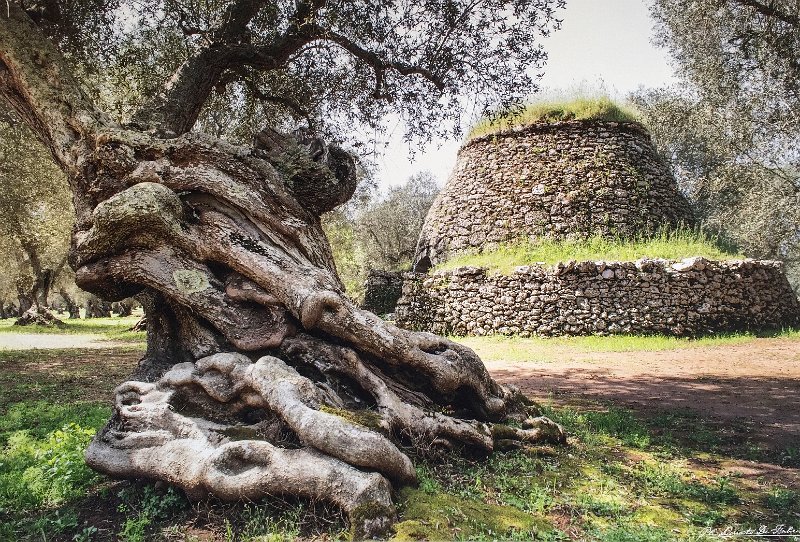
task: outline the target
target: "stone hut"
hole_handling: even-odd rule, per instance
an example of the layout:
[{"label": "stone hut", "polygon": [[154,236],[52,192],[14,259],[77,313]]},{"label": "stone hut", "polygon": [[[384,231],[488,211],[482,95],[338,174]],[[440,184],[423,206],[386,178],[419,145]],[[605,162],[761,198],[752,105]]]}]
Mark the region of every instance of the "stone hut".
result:
[{"label": "stone hut", "polygon": [[638,123],[583,120],[537,124],[469,140],[461,149],[453,172],[430,210],[420,236],[415,259],[415,271],[424,271],[460,252],[480,250],[502,242],[523,238],[582,238],[598,235],[627,238],[649,233],[661,227],[693,223],[691,210],[665,163],[658,157],[648,132]]},{"label": "stone hut", "polygon": [[485,269],[468,267],[428,274],[427,270],[461,252],[491,249],[499,243],[528,238],[575,239],[597,235],[626,239],[646,236],[660,229],[693,224],[692,212],[666,165],[659,158],[646,130],[636,122],[568,121],[532,125],[471,140],[461,148],[454,171],[429,212],[418,243],[414,273],[406,273],[395,316],[398,326],[443,334],[510,334],[547,336],[621,333],[690,335],[797,325],[800,321],[800,304],[787,279],[781,262],[752,260],[715,262],[696,257],[677,262],[647,259],[631,262],[565,262],[552,267],[539,264],[520,266],[510,275],[490,275]]}]

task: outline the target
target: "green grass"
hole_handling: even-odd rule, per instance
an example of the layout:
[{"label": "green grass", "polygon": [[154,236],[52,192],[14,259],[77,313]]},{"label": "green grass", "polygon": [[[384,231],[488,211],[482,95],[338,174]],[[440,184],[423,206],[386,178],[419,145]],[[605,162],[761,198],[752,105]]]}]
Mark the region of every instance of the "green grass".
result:
[{"label": "green grass", "polygon": [[128,330],[142,317],[138,316],[85,319],[72,319],[64,318],[65,315],[59,315],[66,324],[65,328],[50,327],[34,325],[24,326],[14,326],[15,318],[0,320],[0,333],[65,334],[93,334],[102,335],[104,339],[127,342],[143,342],[146,338],[145,332],[134,332]]},{"label": "green grass", "polygon": [[556,241],[544,238],[535,242],[524,240],[502,244],[493,250],[458,255],[435,267],[433,271],[443,271],[465,266],[485,267],[490,272],[505,274],[511,274],[518,266],[537,264],[553,265],[558,263],[572,261],[633,261],[643,258],[659,258],[667,260],[680,260],[688,257],[701,256],[711,260],[743,259],[744,256],[721,246],[717,240],[700,232],[685,230],[663,231],[651,238],[636,240],[609,239],[597,236],[582,240]]},{"label": "green grass", "polygon": [[640,122],[640,115],[631,105],[616,103],[606,96],[592,97],[580,96],[569,99],[557,100],[547,100],[529,104],[520,111],[512,115],[495,119],[483,119],[479,121],[471,128],[467,140],[490,134],[508,131],[515,127],[531,125],[537,123],[573,120],[590,120],[624,122]]},{"label": "green grass", "polygon": [[[800,527],[800,488],[766,481],[756,483],[728,474],[724,462],[732,457],[723,442],[736,435],[684,411],[666,411],[658,417],[645,417],[622,406],[594,404],[569,407],[544,406],[544,414],[562,424],[570,436],[569,446],[500,452],[484,459],[471,459],[454,452],[439,462],[412,455],[421,482],[418,488],[400,488],[396,496],[400,521],[391,534],[394,540],[521,540],[617,542],[705,541],[718,540],[705,532],[734,524],[743,528],[782,524]],[[347,530],[341,516],[310,502],[270,499],[254,503],[224,504],[212,501],[191,504],[175,489],[143,483],[113,482],[91,471],[83,465],[82,454],[94,430],[102,425],[110,411],[107,404],[79,395],[43,394],[35,400],[0,384],[0,478],[0,540],[119,540],[129,542],[170,540],[210,539],[248,542],[304,539],[347,540]],[[101,359],[109,363],[109,352],[38,351],[35,356],[4,352],[0,359],[4,372],[15,371],[19,374],[0,374],[0,383],[33,378],[29,372],[38,367],[36,379],[48,379],[62,389],[68,385],[85,394]],[[135,355],[128,361],[118,360],[112,365],[119,374],[103,385],[109,393]],[[615,344],[616,338],[603,338],[597,344]],[[77,361],[85,357],[86,369]]]}]

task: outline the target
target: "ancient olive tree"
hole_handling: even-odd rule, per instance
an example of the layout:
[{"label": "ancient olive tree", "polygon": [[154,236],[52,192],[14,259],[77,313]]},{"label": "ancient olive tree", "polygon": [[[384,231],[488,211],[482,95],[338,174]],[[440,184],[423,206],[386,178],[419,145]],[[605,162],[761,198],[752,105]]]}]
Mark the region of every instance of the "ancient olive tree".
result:
[{"label": "ancient olive tree", "polygon": [[[353,159],[338,146],[325,144],[317,135],[333,125],[374,126],[387,110],[406,116],[411,135],[456,126],[465,98],[514,101],[531,88],[530,68],[540,66],[544,56],[535,39],[555,26],[554,0],[530,0],[382,2],[307,0],[105,4],[101,1],[11,2],[0,10],[0,94],[49,149],[68,179],[77,216],[69,258],[79,286],[112,302],[135,294],[147,311],[148,348],[132,380],[117,388],[115,414],[86,451],[91,466],[115,476],[161,479],[180,486],[193,498],[213,494],[223,499],[253,499],[273,493],[332,501],[348,514],[357,537],[380,533],[393,520],[392,487],[415,482],[415,470],[404,449],[416,445],[485,455],[495,449],[564,438],[560,428],[545,418],[519,392],[497,385],[473,351],[438,336],[401,330],[353,306],[344,296],[318,216],[351,197],[355,182]],[[81,85],[103,80],[102,63],[112,65],[120,43],[146,61],[162,58],[176,67],[161,86],[142,84],[141,107],[128,118],[112,119]],[[192,131],[199,119],[207,123],[207,104],[227,92],[238,100],[260,99],[304,120],[305,129],[286,135],[287,116],[274,115],[274,124],[254,134],[254,149]],[[88,47],[80,36],[106,36],[103,48]],[[174,46],[168,53],[135,49],[155,43]],[[158,40],[142,39],[156,31],[167,34]],[[80,57],[103,53],[103,63]],[[166,71],[155,65],[147,76]]]}]

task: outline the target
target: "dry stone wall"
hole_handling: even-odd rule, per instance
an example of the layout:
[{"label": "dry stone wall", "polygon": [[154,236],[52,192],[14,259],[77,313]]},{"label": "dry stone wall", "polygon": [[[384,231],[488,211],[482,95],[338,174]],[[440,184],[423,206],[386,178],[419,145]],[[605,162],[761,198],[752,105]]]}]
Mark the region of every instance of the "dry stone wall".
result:
[{"label": "dry stone wall", "polygon": [[396,312],[397,323],[402,327],[441,334],[468,335],[506,334],[547,336],[601,334],[648,334],[659,333],[690,336],[713,332],[762,329],[796,325],[800,322],[800,305],[785,276],[781,262],[748,260],[716,262],[697,257],[677,262],[644,259],[634,262],[572,262],[551,267],[523,265],[510,275],[489,275],[483,268],[467,267],[431,274],[407,273]]},{"label": "dry stone wall", "polygon": [[690,207],[680,192],[670,171],[657,155],[647,131],[640,124],[591,121],[567,121],[534,125],[510,132],[486,136],[469,141],[460,150],[455,168],[428,214],[420,237],[415,260],[415,270],[424,271],[456,253],[490,248],[495,244],[523,237],[577,238],[595,235],[626,238],[644,234],[662,227],[693,223]]},{"label": "dry stone wall", "polygon": [[378,315],[381,315],[394,312],[398,300],[401,295],[403,282],[403,273],[398,271],[370,270],[367,278],[364,284],[365,288],[364,302],[362,303],[361,308],[372,312]]}]

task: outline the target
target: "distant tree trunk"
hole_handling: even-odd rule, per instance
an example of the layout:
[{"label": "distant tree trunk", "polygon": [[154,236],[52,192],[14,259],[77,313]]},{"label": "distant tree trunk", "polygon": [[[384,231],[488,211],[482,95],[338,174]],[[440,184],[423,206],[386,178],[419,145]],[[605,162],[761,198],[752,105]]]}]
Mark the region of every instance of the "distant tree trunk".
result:
[{"label": "distant tree trunk", "polygon": [[131,315],[136,302],[131,299],[124,299],[118,303],[118,315],[121,317],[127,317]]},{"label": "distant tree trunk", "polygon": [[52,285],[55,278],[65,263],[66,259],[54,270],[43,266],[39,253],[34,243],[29,240],[23,238],[21,244],[23,248],[28,256],[33,276],[33,283],[30,294],[34,305],[40,310],[46,310],[49,305],[49,296]]},{"label": "distant tree trunk", "polygon": [[6,319],[10,317],[6,309],[6,305],[5,302],[0,302],[0,319]]},{"label": "distant tree trunk", "polygon": [[111,317],[112,311],[110,303],[93,296],[87,300],[85,307],[85,318],[89,319],[92,318],[106,318]]},{"label": "distant tree trunk", "polygon": [[69,319],[80,319],[80,312],[78,304],[74,301],[64,288],[59,290],[59,294],[63,299],[68,311],[69,315]]},{"label": "distant tree trunk", "polygon": [[49,301],[50,291],[52,287],[53,279],[53,270],[46,268],[40,270],[36,276],[33,291],[37,306],[41,309],[45,309],[49,308]]},{"label": "distant tree trunk", "polygon": [[17,287],[18,295],[18,303],[19,307],[18,311],[20,316],[24,313],[28,311],[35,303],[35,298],[30,293],[26,292],[19,286]]}]

